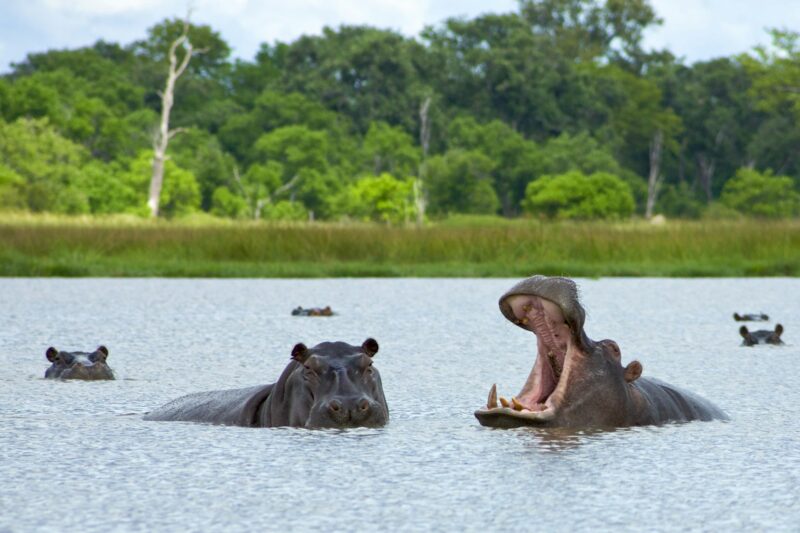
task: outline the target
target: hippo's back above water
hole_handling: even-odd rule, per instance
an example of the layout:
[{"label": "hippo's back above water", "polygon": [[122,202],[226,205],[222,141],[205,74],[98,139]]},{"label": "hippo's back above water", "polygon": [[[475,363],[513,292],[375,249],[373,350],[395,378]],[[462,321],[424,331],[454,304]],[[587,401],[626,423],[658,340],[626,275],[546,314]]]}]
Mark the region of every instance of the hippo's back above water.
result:
[{"label": "hippo's back above water", "polygon": [[728,420],[727,414],[711,402],[695,393],[674,386],[655,378],[641,377],[630,385],[640,391],[646,402],[636,420],[632,421],[632,425],[639,425],[658,424],[667,421],[685,422],[694,420],[707,421],[718,419],[723,420]]},{"label": "hippo's back above water", "polygon": [[202,392],[190,394],[171,401],[145,416],[145,420],[158,421],[203,421],[208,423],[224,425],[257,426],[258,422],[256,415],[261,404],[269,395],[274,385],[270,384],[244,388]]},{"label": "hippo's back above water", "polygon": [[388,420],[389,415],[379,372],[373,365],[373,358],[378,350],[378,343],[370,337],[359,347],[342,342],[323,342],[310,349],[300,342],[293,348],[290,361],[277,381],[272,384],[244,388],[195,393],[174,400],[146,415],[145,420],[164,421],[188,421],[227,425],[266,427],[288,426],[313,428],[328,427],[375,427],[384,425]]}]

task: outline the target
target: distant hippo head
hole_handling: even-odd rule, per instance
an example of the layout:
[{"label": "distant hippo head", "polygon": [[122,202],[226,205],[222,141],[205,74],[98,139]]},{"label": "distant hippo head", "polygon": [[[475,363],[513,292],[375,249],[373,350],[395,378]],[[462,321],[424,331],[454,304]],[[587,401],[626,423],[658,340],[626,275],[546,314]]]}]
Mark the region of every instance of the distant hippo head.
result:
[{"label": "distant hippo head", "polygon": [[115,380],[113,372],[106,362],[109,352],[105,346],[100,346],[93,352],[70,352],[60,351],[53,347],[47,348],[46,357],[53,364],[46,370],[45,378],[75,379],[88,380]]},{"label": "distant hippo head", "polygon": [[784,344],[780,337],[783,332],[783,326],[778,323],[773,331],[767,330],[761,330],[750,332],[746,326],[741,326],[739,331],[743,339],[742,346],[752,346],[760,344],[768,344],[779,345]]},{"label": "distant hippo head", "polygon": [[486,407],[474,412],[483,426],[510,427],[526,425],[547,426],[614,426],[625,425],[631,401],[628,384],[638,378],[642,371],[642,365],[636,360],[624,367],[621,363],[621,353],[617,343],[611,340],[593,341],[587,337],[584,331],[585,312],[578,299],[577,287],[571,279],[558,277],[533,276],[518,283],[502,296],[499,303],[502,314],[514,324],[536,335],[537,355],[533,368],[519,393],[509,401],[501,397],[499,406],[495,385],[491,389]]},{"label": "distant hippo head", "polygon": [[769,316],[763,313],[750,313],[741,315],[735,312],[734,311],[733,315],[734,321],[769,321]]},{"label": "distant hippo head", "polygon": [[288,419],[286,425],[314,428],[332,427],[381,426],[388,422],[388,409],[383,391],[379,372],[373,365],[373,359],[379,347],[375,339],[369,338],[360,347],[341,342],[323,342],[309,349],[302,343],[295,345],[292,351],[292,358],[295,363],[288,366],[272,393],[270,409],[272,420]]}]

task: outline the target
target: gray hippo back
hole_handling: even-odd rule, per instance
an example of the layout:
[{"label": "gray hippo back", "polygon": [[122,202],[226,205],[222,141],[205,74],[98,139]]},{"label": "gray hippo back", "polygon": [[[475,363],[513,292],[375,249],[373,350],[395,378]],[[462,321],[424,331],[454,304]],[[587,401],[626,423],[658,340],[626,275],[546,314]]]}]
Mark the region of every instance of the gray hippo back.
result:
[{"label": "gray hippo back", "polygon": [[174,400],[146,415],[144,420],[169,421],[186,421],[254,427],[271,427],[286,426],[314,428],[374,427],[383,426],[388,422],[389,414],[379,372],[373,365],[373,359],[379,348],[375,340],[369,337],[360,347],[341,342],[323,342],[310,349],[300,342],[293,348],[290,361],[275,383],[245,388],[195,393]]},{"label": "gray hippo back", "polygon": [[108,380],[115,379],[112,369],[107,365],[108,349],[101,345],[93,352],[82,352],[78,351],[72,352],[60,351],[53,347],[49,347],[46,351],[46,356],[51,365],[45,372],[45,378],[52,379]]},{"label": "gray hippo back", "polygon": [[781,338],[783,331],[783,327],[781,324],[777,324],[773,330],[765,330],[749,331],[746,326],[741,326],[739,332],[743,339],[742,346],[752,346],[760,344],[765,344],[780,345],[784,344]]}]

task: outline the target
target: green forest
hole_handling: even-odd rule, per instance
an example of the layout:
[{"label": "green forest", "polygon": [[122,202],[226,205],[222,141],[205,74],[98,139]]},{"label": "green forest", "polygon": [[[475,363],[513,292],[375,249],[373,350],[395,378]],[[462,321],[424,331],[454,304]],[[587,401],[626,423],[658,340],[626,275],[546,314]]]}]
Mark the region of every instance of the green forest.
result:
[{"label": "green forest", "polygon": [[[441,21],[412,38],[393,31],[364,26],[343,26],[288,42],[264,43],[252,61],[232,59],[230,47],[212,26],[185,24],[181,17],[162,21],[133,43],[96,42],[92,47],[31,53],[0,78],[0,211],[179,218],[188,215],[250,220],[351,220],[400,224],[465,215],[565,220],[624,219],[662,214],[668,218],[797,217],[800,213],[800,33],[788,30],[769,29],[772,44],[735,56],[688,64],[667,50],[643,50],[643,31],[662,22],[646,0],[520,0],[516,12]],[[158,211],[147,206],[158,140],[167,143]],[[186,67],[175,83],[168,130],[161,131],[172,51],[172,62]]]}]

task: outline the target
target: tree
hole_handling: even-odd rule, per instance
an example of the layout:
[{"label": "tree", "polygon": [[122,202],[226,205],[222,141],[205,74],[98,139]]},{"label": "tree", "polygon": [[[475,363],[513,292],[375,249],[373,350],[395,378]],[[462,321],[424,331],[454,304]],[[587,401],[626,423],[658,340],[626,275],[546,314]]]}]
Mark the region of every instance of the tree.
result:
[{"label": "tree", "polygon": [[785,110],[794,113],[795,119],[800,119],[800,32],[774,29],[769,32],[772,38],[772,47],[766,47],[760,46],[755,49],[755,56],[744,55],[740,59],[745,67],[753,78],[752,94],[758,99],[760,108],[767,111],[778,110]]},{"label": "tree", "polygon": [[407,223],[416,215],[413,192],[413,179],[409,178],[401,180],[388,173],[383,173],[376,176],[364,176],[344,190],[336,201],[335,211],[340,214],[366,221],[378,221],[388,223]]},{"label": "tree", "polygon": [[769,171],[761,173],[753,169],[743,168],[737,171],[735,176],[724,185],[720,199],[722,204],[743,213],[755,216],[774,218],[794,216],[800,213],[800,194],[795,190],[793,180],[786,176],[775,176]]},{"label": "tree", "polygon": [[493,188],[491,175],[494,165],[488,157],[478,151],[449,150],[445,155],[432,157],[426,162],[425,175],[427,180],[429,205],[430,212],[434,214],[464,213],[475,214],[495,214],[499,206],[499,201]]},{"label": "tree", "polygon": [[634,205],[633,196],[627,184],[616,176],[603,172],[597,172],[587,176],[579,171],[572,171],[564,174],[544,176],[530,183],[527,188],[523,206],[527,212],[551,218],[570,219],[627,218],[633,213]]},{"label": "tree", "polygon": [[520,134],[504,123],[496,120],[481,125],[472,117],[461,116],[455,119],[450,124],[448,130],[448,143],[451,148],[478,151],[485,155],[493,162],[492,179],[493,185],[502,205],[502,211],[505,216],[511,216],[517,214],[520,201],[522,200],[527,183],[544,172],[546,152],[542,150],[532,141],[527,140]]},{"label": "tree", "polygon": [[548,36],[567,57],[588,61],[603,57],[608,59],[636,64],[643,54],[641,44],[644,30],[650,26],[662,23],[647,0],[520,0],[520,15],[532,28],[535,33]]},{"label": "tree", "polygon": [[[201,53],[205,50],[195,50],[188,37],[190,28],[187,14],[187,18],[183,22],[183,32],[170,44],[168,55],[169,67],[168,74],[161,100],[161,121],[154,142],[154,150],[148,204],[152,217],[157,217],[159,213],[160,198],[164,176],[164,168],[167,157],[166,152],[170,139],[183,130],[169,128],[170,115],[174,101],[175,82],[185,71],[193,55]],[[179,62],[176,51],[181,47],[185,48],[183,56]]]},{"label": "tree", "polygon": [[413,144],[412,137],[399,127],[393,127],[381,121],[371,123],[363,141],[362,148],[363,167],[369,172],[376,175],[386,172],[396,177],[415,175],[420,161],[420,155],[418,150]]},{"label": "tree", "polygon": [[87,151],[81,146],[62,137],[49,123],[47,119],[29,119],[21,118],[12,123],[0,122],[0,173],[2,177],[5,201],[14,205],[22,205],[34,212],[46,211],[64,213],[83,213],[89,210],[85,194],[77,185],[82,169],[89,159]]}]

